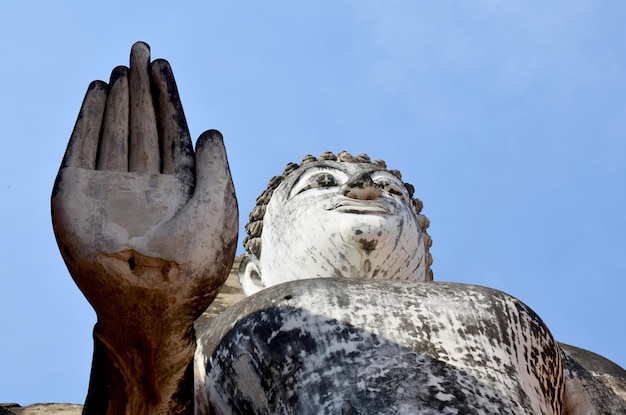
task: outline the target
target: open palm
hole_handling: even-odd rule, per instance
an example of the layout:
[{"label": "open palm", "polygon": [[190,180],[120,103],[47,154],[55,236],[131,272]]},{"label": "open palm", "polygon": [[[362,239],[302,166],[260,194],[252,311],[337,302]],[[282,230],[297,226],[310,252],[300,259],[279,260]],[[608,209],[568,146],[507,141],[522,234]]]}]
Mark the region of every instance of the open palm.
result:
[{"label": "open palm", "polygon": [[100,324],[111,320],[145,318],[142,313],[170,313],[173,320],[183,318],[185,326],[207,307],[228,274],[234,255],[237,236],[237,205],[221,133],[209,130],[199,138],[194,152],[172,72],[166,60],[150,62],[149,45],[139,42],[132,48],[130,68],[118,67],[113,70],[109,85],[99,81],[93,82],[89,87],[54,186],[52,197],[53,226],[60,250],[73,278],[97,312]]}]

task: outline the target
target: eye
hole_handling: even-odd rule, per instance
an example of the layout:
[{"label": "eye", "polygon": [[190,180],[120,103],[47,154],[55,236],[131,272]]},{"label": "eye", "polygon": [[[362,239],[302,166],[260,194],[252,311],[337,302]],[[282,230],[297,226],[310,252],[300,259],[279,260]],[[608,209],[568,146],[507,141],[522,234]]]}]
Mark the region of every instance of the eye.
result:
[{"label": "eye", "polygon": [[340,174],[346,175],[341,172],[329,169],[313,169],[315,170],[303,174],[298,181],[293,187],[289,195],[292,197],[305,191],[313,189],[319,189],[335,187],[339,186],[342,177],[337,177]]},{"label": "eye", "polygon": [[336,179],[332,174],[323,172],[313,177],[314,181],[315,182],[310,184],[312,185],[316,185],[313,187],[328,187],[337,186],[338,184]]},{"label": "eye", "polygon": [[337,180],[332,174],[328,173],[320,173],[308,178],[306,184],[299,189],[297,193],[303,192],[307,190],[318,188],[326,188],[336,186],[338,186]]}]

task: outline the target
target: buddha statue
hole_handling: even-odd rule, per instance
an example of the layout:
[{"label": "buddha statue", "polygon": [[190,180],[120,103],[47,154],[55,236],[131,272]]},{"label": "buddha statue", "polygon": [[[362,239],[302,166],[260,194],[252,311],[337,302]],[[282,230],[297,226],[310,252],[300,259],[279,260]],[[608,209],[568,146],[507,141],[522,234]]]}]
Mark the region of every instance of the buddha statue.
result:
[{"label": "buddha statue", "polygon": [[414,197],[414,188],[383,162],[361,155],[323,153],[320,157],[306,156],[300,164],[289,163],[281,176],[273,177],[250,216],[238,278],[247,297],[199,326],[193,324],[216,297],[234,261],[238,219],[237,204],[221,133],[211,130],[202,134],[193,148],[172,72],[166,60],[150,61],[149,47],[140,41],[131,49],[130,66],[114,68],[109,84],[94,81],[88,89],[52,192],[52,219],[58,246],[72,276],[97,313],[92,371],[85,407],[86,414],[150,413],[267,414],[441,414],[561,414],[626,413],[626,373],[616,365],[583,351],[557,342],[539,316],[515,297],[486,287],[433,281],[427,218],[421,214],[422,202]]}]

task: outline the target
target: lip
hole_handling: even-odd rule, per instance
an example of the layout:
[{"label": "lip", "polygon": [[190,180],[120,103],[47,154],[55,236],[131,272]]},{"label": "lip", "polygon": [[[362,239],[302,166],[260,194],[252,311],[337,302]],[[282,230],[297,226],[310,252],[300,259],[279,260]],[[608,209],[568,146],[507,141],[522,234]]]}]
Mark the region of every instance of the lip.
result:
[{"label": "lip", "polygon": [[339,212],[359,214],[375,214],[392,215],[393,213],[387,205],[381,201],[375,200],[342,199],[335,203],[330,207],[326,209]]}]

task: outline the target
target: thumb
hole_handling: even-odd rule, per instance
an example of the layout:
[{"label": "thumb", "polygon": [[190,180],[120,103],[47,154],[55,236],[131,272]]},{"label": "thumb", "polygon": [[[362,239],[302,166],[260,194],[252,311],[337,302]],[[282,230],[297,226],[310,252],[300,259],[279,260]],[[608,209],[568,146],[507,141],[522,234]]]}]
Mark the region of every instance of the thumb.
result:
[{"label": "thumb", "polygon": [[187,263],[195,273],[226,276],[234,259],[238,230],[238,207],[222,136],[218,131],[208,130],[198,138],[196,146],[196,184],[193,196],[179,213],[150,237],[152,251],[178,253],[178,260]]},{"label": "thumb", "polygon": [[207,130],[199,137],[196,144],[196,184],[193,196],[188,204],[186,215],[194,218],[190,223],[194,223],[192,233],[201,234],[196,236],[198,245],[196,249],[192,249],[191,256],[197,256],[192,262],[201,269],[210,270],[217,274],[223,273],[224,279],[230,269],[235,254],[238,230],[238,207],[222,134],[216,130]]},{"label": "thumb", "polygon": [[[196,184],[193,198],[199,201],[206,202],[212,199],[219,198],[223,192],[232,193],[234,198],[234,188],[222,134],[216,130],[206,130],[198,139],[196,145]],[[224,197],[229,197],[225,193]]]}]

